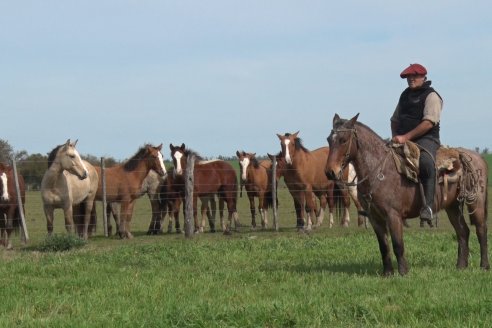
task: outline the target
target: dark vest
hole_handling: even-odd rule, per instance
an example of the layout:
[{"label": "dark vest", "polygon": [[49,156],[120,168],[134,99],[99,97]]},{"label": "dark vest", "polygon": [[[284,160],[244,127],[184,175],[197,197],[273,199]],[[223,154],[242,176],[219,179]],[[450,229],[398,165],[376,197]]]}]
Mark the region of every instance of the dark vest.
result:
[{"label": "dark vest", "polygon": [[[402,93],[399,100],[399,109],[398,126],[396,130],[397,134],[400,135],[404,134],[412,130],[420,124],[424,115],[425,100],[431,92],[435,92],[442,99],[438,93],[431,87],[431,81],[426,81],[423,86],[417,89],[406,88]],[[440,127],[439,123],[438,123],[424,135],[419,138],[429,137],[439,142],[440,137],[439,133]]]}]

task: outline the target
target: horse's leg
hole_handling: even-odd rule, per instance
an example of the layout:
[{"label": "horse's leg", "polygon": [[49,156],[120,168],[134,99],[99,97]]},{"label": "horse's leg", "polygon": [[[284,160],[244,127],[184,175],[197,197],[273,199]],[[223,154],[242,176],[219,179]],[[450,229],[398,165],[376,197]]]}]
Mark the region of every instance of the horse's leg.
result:
[{"label": "horse's leg", "polygon": [[317,214],[317,221],[316,226],[318,227],[322,225],[324,217],[324,212],[326,208],[327,204],[327,197],[326,193],[324,193],[319,197],[320,205],[319,210]]},{"label": "horse's leg", "polygon": [[342,226],[344,227],[348,227],[350,222],[350,216],[349,212],[350,204],[350,197],[347,189],[345,188],[344,187],[341,191],[341,196],[343,201],[344,211],[343,217],[342,220]]},{"label": "horse's leg", "polygon": [[[358,201],[357,188],[356,186],[349,186],[348,188],[348,192],[353,201],[358,213],[358,225],[359,227],[365,224],[365,223],[367,219],[365,215],[362,213],[366,213],[365,212],[359,200]],[[404,225],[405,223],[407,221],[404,221]]]},{"label": "horse's leg", "polygon": [[[247,192],[247,194],[249,201],[251,217],[252,218],[251,225],[254,230],[256,227],[256,212],[255,205],[254,196],[253,192]],[[261,201],[258,202],[261,203]]]},{"label": "horse's leg", "polygon": [[459,207],[459,203],[456,201],[445,209],[452,225],[455,230],[457,236],[458,248],[458,256],[456,265],[458,269],[466,268],[468,266],[469,250],[469,237],[470,231],[465,221],[461,211]]},{"label": "horse's leg", "polygon": [[54,213],[54,209],[52,206],[48,205],[44,205],[44,211],[47,222],[47,230],[48,236],[51,236],[53,233],[53,225]]},{"label": "horse's leg", "polygon": [[17,206],[11,205],[10,204],[8,211],[7,210],[6,221],[5,229],[6,239],[4,245],[5,245],[7,250],[9,250],[13,249],[12,243],[11,240],[11,234],[13,230],[13,221],[15,217],[16,207]]},{"label": "horse's leg", "polygon": [[69,206],[65,206],[64,210],[65,224],[66,230],[69,234],[74,232],[73,225],[74,227],[73,216],[73,208],[70,204]]},{"label": "horse's leg", "polygon": [[[84,217],[84,223],[83,238],[87,241],[91,232],[89,228],[90,225],[92,220],[95,216],[93,212],[94,200],[92,199],[86,199],[84,203],[85,208]],[[79,205],[82,206],[82,205],[83,204]],[[95,225],[94,228],[95,230]]]},{"label": "horse's leg", "polygon": [[388,225],[392,243],[393,251],[396,257],[398,265],[398,270],[399,274],[403,276],[408,273],[408,264],[404,252],[403,227],[403,221],[400,215],[395,211],[389,213],[388,221]]},{"label": "horse's leg", "polygon": [[204,232],[205,222],[205,218],[207,215],[208,210],[209,212],[209,200],[208,196],[201,198],[201,220],[199,230],[200,234]]},{"label": "horse's leg", "polygon": [[382,259],[383,265],[383,276],[389,276],[394,274],[393,269],[387,237],[387,227],[386,222],[380,219],[376,220],[370,217],[371,223],[377,238]]},{"label": "horse's leg", "polygon": [[266,229],[267,227],[268,222],[267,221],[267,212],[266,197],[265,192],[261,191],[259,193],[259,200],[258,209],[260,213],[262,229]]},{"label": "horse's leg", "polygon": [[126,238],[130,239],[134,236],[131,234],[130,227],[131,220],[134,206],[134,201],[132,200],[125,200],[121,202],[120,213],[119,228],[119,232],[120,238]]},{"label": "horse's leg", "polygon": [[316,215],[316,206],[315,195],[311,189],[310,187],[304,194],[305,196],[305,207],[306,205],[308,210],[307,221],[307,229],[308,231],[312,229],[312,220]]},{"label": "horse's leg", "polygon": [[[471,204],[468,208],[468,212],[471,213],[470,216],[471,222],[473,222],[475,226],[476,230],[476,234],[479,242],[481,258],[480,263],[480,267],[486,270],[490,270],[490,266],[488,256],[488,249],[487,232],[488,230],[486,220],[486,214],[487,210],[483,200],[478,200],[477,203]],[[487,199],[484,200],[487,201]]]},{"label": "horse's leg", "polygon": [[163,219],[161,206],[162,207],[164,206],[167,207],[167,205],[161,205],[158,199],[158,194],[152,195],[148,194],[150,195],[148,195],[151,206],[152,213],[151,220],[147,233],[147,235],[152,235],[161,234],[162,232],[161,222]]},{"label": "horse's leg", "polygon": [[327,191],[327,200],[329,211],[329,219],[328,217],[329,223],[329,227],[332,228],[334,224],[334,210],[336,206],[335,201],[334,189],[334,184],[333,182],[333,186],[330,186]]},{"label": "horse's leg", "polygon": [[[179,219],[179,211],[182,201],[183,200],[179,197],[177,197],[174,201],[173,207],[173,211],[174,215],[173,215],[175,222],[175,227],[176,233],[181,233],[181,231]],[[184,212],[184,207],[183,209],[183,214]]]},{"label": "horse's leg", "polygon": [[210,208],[208,208],[207,213],[208,220],[209,222],[210,232],[215,232],[215,223],[217,208],[215,199],[215,195],[212,195],[211,199],[210,200]]}]

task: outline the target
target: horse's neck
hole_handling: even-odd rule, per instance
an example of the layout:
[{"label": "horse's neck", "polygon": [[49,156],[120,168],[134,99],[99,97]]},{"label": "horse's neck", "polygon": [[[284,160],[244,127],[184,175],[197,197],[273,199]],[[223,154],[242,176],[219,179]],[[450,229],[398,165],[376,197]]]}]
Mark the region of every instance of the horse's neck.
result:
[{"label": "horse's neck", "polygon": [[142,183],[149,173],[151,169],[146,163],[145,161],[140,161],[133,171],[131,171],[131,174],[137,178],[137,180],[141,182]]},{"label": "horse's neck", "polygon": [[46,172],[44,176],[44,182],[46,187],[48,187],[55,186],[63,175],[63,171],[64,171],[59,162],[55,161],[51,165]]},{"label": "horse's neck", "polygon": [[366,131],[364,134],[359,132],[358,143],[358,152],[354,161],[354,167],[359,181],[364,179],[364,183],[370,185],[374,182],[374,178],[378,174],[380,169],[387,173],[387,168],[391,166],[390,160],[391,160],[388,147],[385,144],[383,140],[376,135],[372,135],[370,131]]}]

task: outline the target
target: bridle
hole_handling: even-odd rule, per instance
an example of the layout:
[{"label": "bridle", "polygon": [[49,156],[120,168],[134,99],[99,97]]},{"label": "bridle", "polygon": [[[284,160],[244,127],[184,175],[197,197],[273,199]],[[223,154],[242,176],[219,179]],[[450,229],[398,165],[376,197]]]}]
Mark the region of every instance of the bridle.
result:
[{"label": "bridle", "polygon": [[[354,138],[355,138],[356,143],[358,139],[357,134],[357,132],[355,128],[348,129],[350,128],[340,128],[336,129],[332,129],[331,131],[331,135],[336,134],[340,132],[350,132],[349,144],[341,164],[341,168],[336,178],[339,182],[343,182],[342,176],[343,174],[344,169],[348,166],[349,162],[349,159],[353,142]],[[353,180],[352,183],[353,185]]]}]

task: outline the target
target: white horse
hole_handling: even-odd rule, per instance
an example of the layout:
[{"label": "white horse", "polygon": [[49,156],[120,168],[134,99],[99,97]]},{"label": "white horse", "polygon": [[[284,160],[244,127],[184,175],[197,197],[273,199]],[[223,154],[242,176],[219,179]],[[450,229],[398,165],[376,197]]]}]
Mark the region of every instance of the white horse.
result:
[{"label": "white horse", "polygon": [[83,230],[79,223],[77,226],[77,233],[85,239],[88,239],[88,228],[98,185],[99,178],[96,170],[89,162],[82,160],[78,152],[75,147],[77,142],[71,143],[69,138],[65,144],[55,147],[50,153],[48,157],[48,168],[43,177],[41,185],[41,193],[47,224],[48,235],[52,235],[53,227],[54,210],[58,208],[62,208],[64,212],[66,231],[72,234],[74,223],[74,211],[77,217],[83,215]]}]

